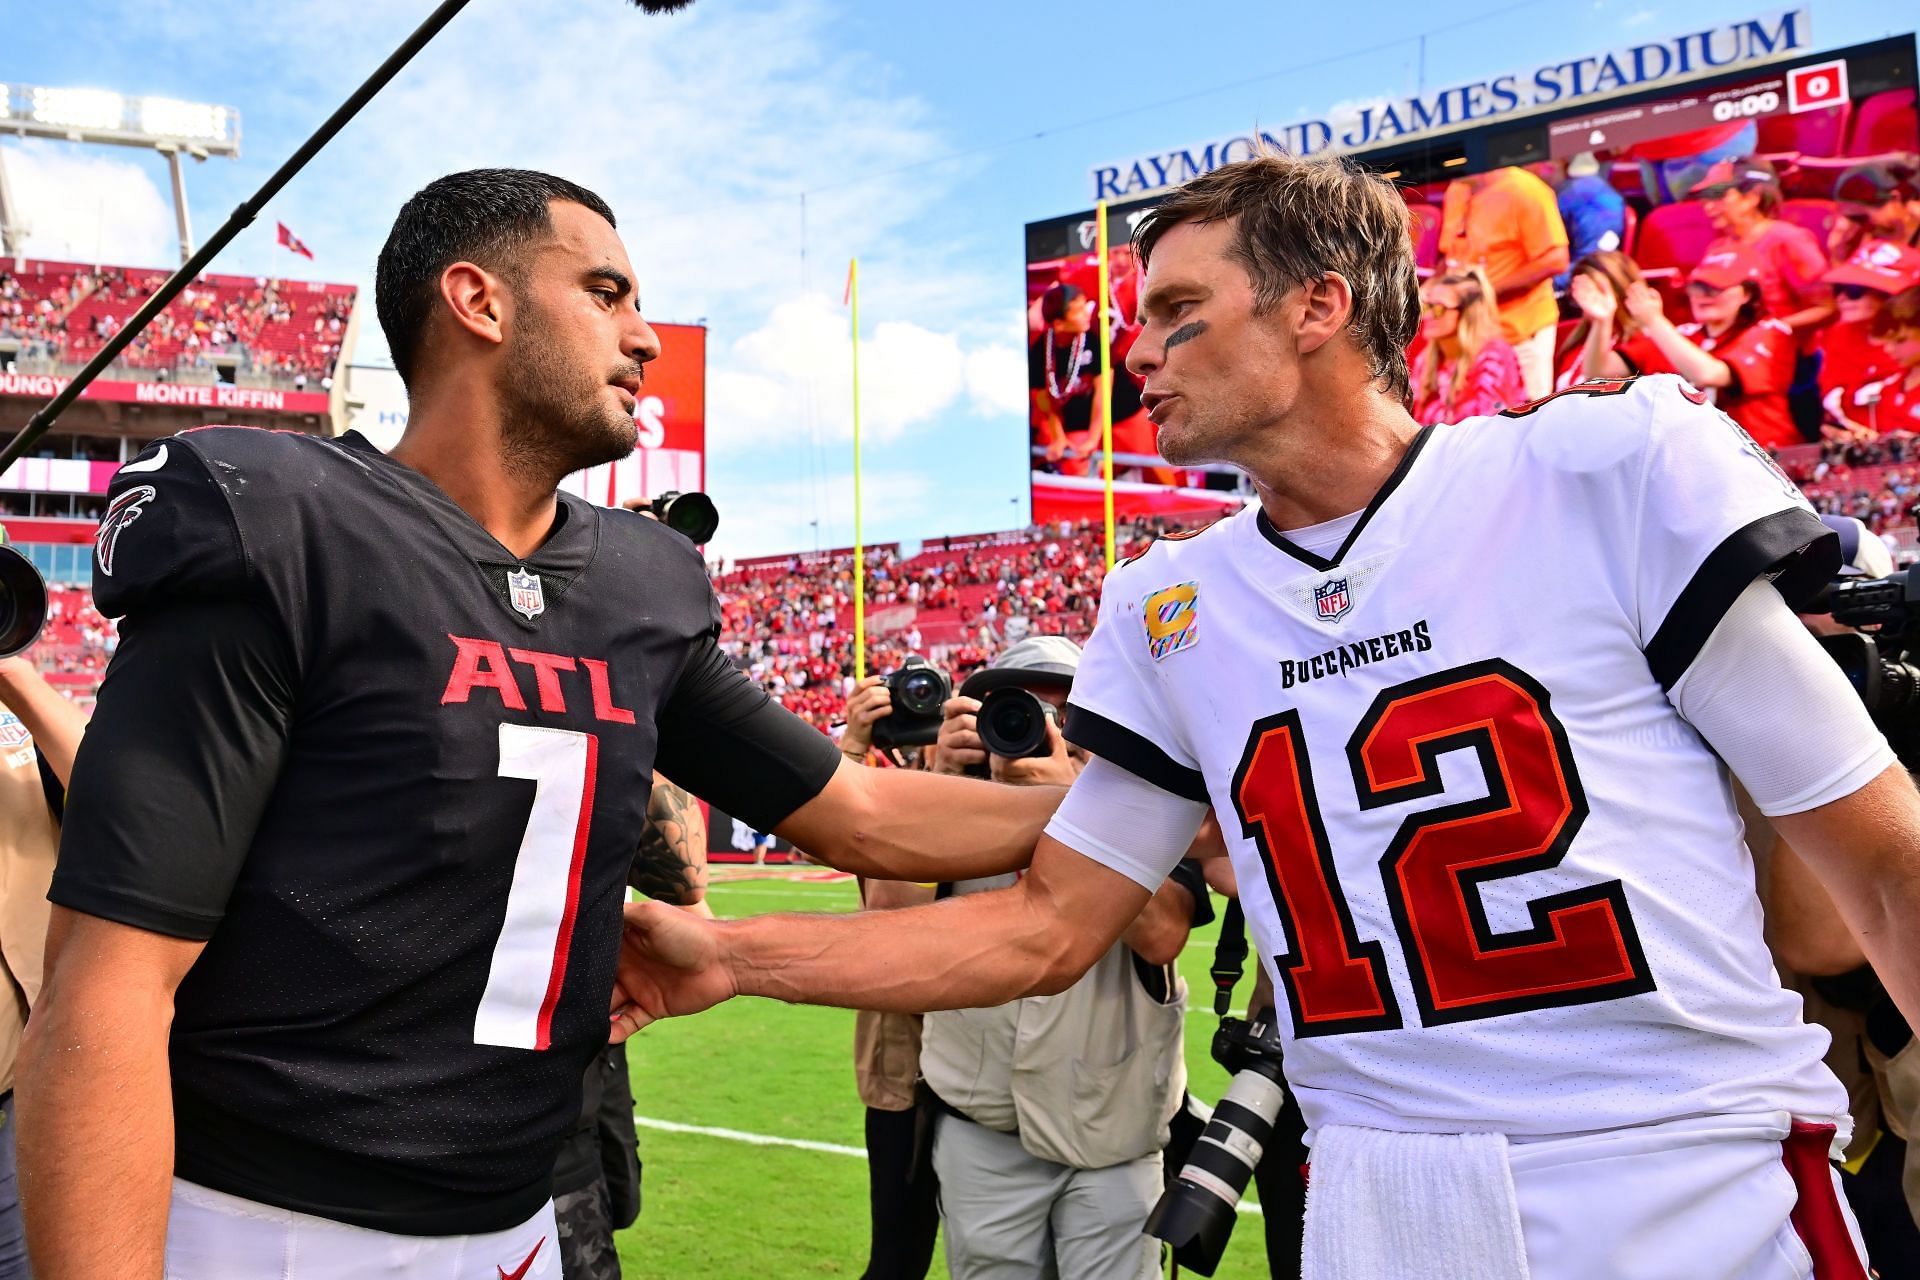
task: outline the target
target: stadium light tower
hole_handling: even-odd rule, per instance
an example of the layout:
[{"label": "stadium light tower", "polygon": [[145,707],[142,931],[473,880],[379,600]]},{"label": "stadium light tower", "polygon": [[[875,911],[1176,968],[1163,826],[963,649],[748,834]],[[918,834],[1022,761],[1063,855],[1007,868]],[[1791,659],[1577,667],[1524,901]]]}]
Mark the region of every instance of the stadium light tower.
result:
[{"label": "stadium light tower", "polygon": [[[169,165],[182,262],[193,256],[193,242],[181,155],[203,161],[215,155],[233,158],[239,155],[240,115],[236,108],[157,97],[128,96],[107,90],[0,84],[0,134],[53,138],[73,142],[136,147],[165,154]],[[23,254],[24,234],[0,156],[0,251],[17,258]]]}]

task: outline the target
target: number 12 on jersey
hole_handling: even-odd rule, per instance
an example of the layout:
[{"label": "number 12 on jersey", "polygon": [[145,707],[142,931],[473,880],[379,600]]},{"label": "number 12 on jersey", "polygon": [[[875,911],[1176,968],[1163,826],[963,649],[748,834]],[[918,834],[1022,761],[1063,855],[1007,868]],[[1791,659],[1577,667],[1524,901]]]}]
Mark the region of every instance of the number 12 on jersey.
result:
[{"label": "number 12 on jersey", "polygon": [[[1388,688],[1379,695],[1347,743],[1347,756],[1360,808],[1371,809],[1443,793],[1438,757],[1449,750],[1472,749],[1487,781],[1488,796],[1412,813],[1403,821],[1378,864],[1423,1025],[1440,1025],[1529,1010],[1612,999],[1655,989],[1620,882],[1615,880],[1530,901],[1530,927],[1502,934],[1491,929],[1478,890],[1483,883],[1558,866],[1588,813],[1563,726],[1553,717],[1546,690],[1514,666],[1491,659]],[[1337,876],[1297,712],[1291,711],[1255,722],[1234,779],[1233,798],[1245,835],[1255,843],[1292,950],[1274,960],[1289,995],[1295,1034],[1304,1037],[1403,1027],[1380,941],[1361,941]]]},{"label": "number 12 on jersey", "polygon": [[549,1046],[551,1019],[562,988],[578,902],[580,880],[588,843],[597,765],[597,738],[592,733],[503,723],[499,726],[500,776],[534,781],[534,798],[515,861],[504,921],[492,954],[487,982],[475,1014],[475,1043],[545,1051]]}]

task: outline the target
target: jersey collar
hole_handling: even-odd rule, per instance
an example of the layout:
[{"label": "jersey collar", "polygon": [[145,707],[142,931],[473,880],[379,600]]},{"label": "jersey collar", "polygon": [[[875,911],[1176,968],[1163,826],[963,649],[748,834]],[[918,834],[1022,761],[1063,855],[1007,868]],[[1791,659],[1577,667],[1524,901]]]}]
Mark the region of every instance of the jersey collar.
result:
[{"label": "jersey collar", "polygon": [[518,558],[429,478],[385,455],[357,432],[350,431],[339,437],[339,443],[396,483],[452,545],[465,557],[504,613],[516,626],[529,631],[537,629],[539,617],[517,615],[509,605],[511,595],[507,574],[534,570],[544,582],[542,612],[556,604],[586,569],[597,553],[601,524],[599,511],[594,505],[564,491],[556,492],[556,521],[548,539],[528,557]]},{"label": "jersey collar", "polygon": [[557,493],[556,523],[546,542],[524,559],[517,557],[426,476],[389,458],[355,430],[339,436],[339,443],[375,465],[394,480],[423,507],[439,528],[471,559],[486,564],[524,564],[567,577],[578,574],[591,559],[598,542],[598,511],[593,505],[563,491]]},{"label": "jersey collar", "polygon": [[1364,509],[1345,539],[1332,557],[1327,558],[1296,544],[1274,525],[1263,509],[1258,509],[1254,521],[1262,536],[1272,545],[1316,571],[1324,572],[1339,566],[1353,548],[1373,517],[1407,476],[1432,433],[1433,427],[1429,425],[1421,428],[1409,445],[1401,460]]}]

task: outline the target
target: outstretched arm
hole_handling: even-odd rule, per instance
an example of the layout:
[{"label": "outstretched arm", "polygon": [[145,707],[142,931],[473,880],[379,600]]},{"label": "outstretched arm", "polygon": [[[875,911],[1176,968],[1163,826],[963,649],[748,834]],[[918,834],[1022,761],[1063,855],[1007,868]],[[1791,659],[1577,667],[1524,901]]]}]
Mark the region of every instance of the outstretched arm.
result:
[{"label": "outstretched arm", "polygon": [[757,995],[788,1001],[888,1012],[995,1006],[1020,996],[1063,991],[1110,948],[1147,902],[1150,893],[1132,880],[1048,837],[1041,840],[1030,872],[1010,888],[904,909],[840,915],[778,915],[707,924],[647,903],[629,905],[612,1011],[612,1038],[619,1040],[662,1017],[695,1013],[736,995]]},{"label": "outstretched arm", "polygon": [[870,878],[934,882],[990,876],[1026,867],[1045,826],[1066,792],[1064,787],[1002,785],[981,780],[894,769],[869,769],[848,761],[840,765],[824,788],[774,829],[780,836],[835,868]]},{"label": "outstretched arm", "polygon": [[1805,812],[1772,817],[1775,828],[1816,874],[1855,933],[1868,960],[1907,1020],[1920,1024],[1920,960],[1911,941],[1920,931],[1920,797],[1904,769],[1895,764],[1855,793]]}]

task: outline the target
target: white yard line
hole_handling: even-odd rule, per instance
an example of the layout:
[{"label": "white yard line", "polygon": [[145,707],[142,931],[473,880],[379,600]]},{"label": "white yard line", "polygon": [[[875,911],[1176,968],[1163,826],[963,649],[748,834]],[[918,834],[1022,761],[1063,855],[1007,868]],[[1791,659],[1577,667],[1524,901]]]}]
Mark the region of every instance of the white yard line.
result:
[{"label": "white yard line", "polygon": [[[721,1127],[695,1125],[636,1115],[633,1120],[638,1127],[674,1133],[721,1138],[761,1146],[778,1146],[865,1159],[868,1153],[862,1148],[816,1141],[757,1134]],[[1243,1200],[1236,1208],[1243,1214],[1261,1216],[1259,1204]]]},{"label": "white yard line", "polygon": [[636,1115],[634,1119],[637,1126],[669,1132],[721,1138],[762,1146],[779,1146],[866,1159],[867,1153],[863,1148],[823,1142],[750,1133],[727,1128],[693,1125]]}]

